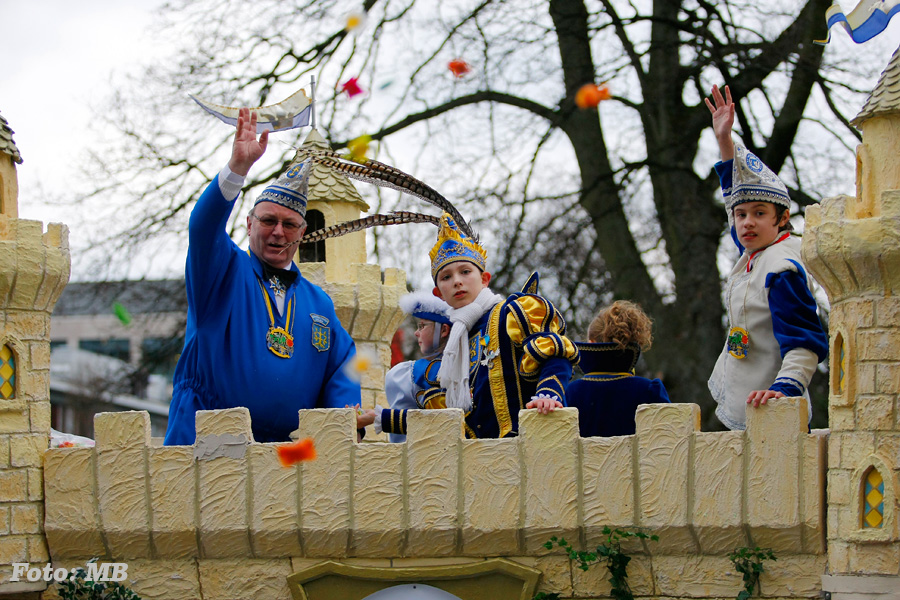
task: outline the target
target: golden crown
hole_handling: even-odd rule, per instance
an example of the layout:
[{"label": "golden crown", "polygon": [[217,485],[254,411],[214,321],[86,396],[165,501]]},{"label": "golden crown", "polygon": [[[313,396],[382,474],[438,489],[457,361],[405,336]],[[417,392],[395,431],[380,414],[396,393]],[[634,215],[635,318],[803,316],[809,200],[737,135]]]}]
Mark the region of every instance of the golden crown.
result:
[{"label": "golden crown", "polygon": [[448,213],[444,213],[441,217],[437,241],[430,252],[433,279],[436,279],[438,272],[445,266],[454,262],[466,261],[473,263],[483,271],[486,271],[486,252],[477,242],[460,231],[455,222]]}]

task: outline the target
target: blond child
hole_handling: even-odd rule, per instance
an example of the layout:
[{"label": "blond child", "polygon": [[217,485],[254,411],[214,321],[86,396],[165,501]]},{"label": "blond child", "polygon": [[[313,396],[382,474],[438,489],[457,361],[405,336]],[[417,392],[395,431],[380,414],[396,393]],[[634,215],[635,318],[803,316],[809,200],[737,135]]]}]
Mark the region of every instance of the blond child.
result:
[{"label": "blond child", "polygon": [[635,413],[639,404],[666,403],[670,401],[663,383],[658,379],[649,379],[635,375],[634,369],[642,351],[648,350],[652,343],[652,322],[638,304],[620,300],[601,310],[592,322],[588,331],[588,342],[576,342],[579,352],[579,364],[585,376],[569,385],[567,392],[569,406],[578,408],[580,433],[582,437],[631,435],[635,433]]}]

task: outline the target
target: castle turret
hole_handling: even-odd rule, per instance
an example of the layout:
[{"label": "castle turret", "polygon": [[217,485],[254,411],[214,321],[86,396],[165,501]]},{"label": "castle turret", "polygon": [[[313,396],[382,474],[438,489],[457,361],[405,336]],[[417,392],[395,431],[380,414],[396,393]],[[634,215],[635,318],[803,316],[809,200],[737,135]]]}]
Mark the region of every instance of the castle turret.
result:
[{"label": "castle turret", "polygon": [[[334,301],[337,315],[354,340],[361,356],[368,357],[373,364],[362,374],[362,408],[373,408],[375,404],[388,405],[384,392],[384,377],[390,366],[390,342],[404,315],[398,307],[398,298],[407,292],[405,272],[394,268],[382,270],[378,264],[366,264],[365,231],[324,240],[324,257],[321,248],[312,253],[312,259],[319,262],[297,262],[305,278],[323,288]],[[323,165],[315,165],[310,175],[307,217],[310,227],[327,227],[360,218],[362,212],[370,209],[347,177]],[[326,142],[314,128],[297,153],[296,161],[302,160],[308,149],[331,149]],[[301,247],[297,258],[310,260],[310,251]],[[367,440],[375,436],[370,431]]]},{"label": "castle turret", "polygon": [[823,578],[823,591],[830,592],[833,600],[862,597],[894,597],[900,586],[900,504],[900,306],[900,140],[900,52],[898,48],[863,109],[852,123],[863,131],[862,142],[857,149],[857,195],[832,197],[807,210],[802,256],[814,276],[826,288],[830,301],[830,366],[828,492],[828,572]]},{"label": "castle turret", "polygon": [[42,222],[18,219],[16,163],[23,162],[6,121],[0,116],[0,594],[42,590],[48,585],[44,582],[12,581],[12,563],[46,563],[49,559],[43,528],[43,476],[42,457],[48,446],[50,427],[49,375],[50,369],[50,350],[49,337],[51,312],[69,278],[68,228],[60,224],[50,224],[44,233]]}]

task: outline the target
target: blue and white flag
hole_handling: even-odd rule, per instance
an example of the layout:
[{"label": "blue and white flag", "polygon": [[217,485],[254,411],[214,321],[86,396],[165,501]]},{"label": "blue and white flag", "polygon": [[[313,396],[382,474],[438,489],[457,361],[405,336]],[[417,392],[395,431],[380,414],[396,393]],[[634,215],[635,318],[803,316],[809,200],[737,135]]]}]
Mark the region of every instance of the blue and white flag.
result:
[{"label": "blue and white flag", "polygon": [[855,43],[862,43],[874,37],[884,31],[892,17],[900,11],[900,0],[861,0],[849,14],[845,15],[839,4],[835,3],[826,11],[826,19],[828,30],[828,37],[824,40],[816,40],[815,43],[822,45],[830,43],[831,28],[840,22]]}]

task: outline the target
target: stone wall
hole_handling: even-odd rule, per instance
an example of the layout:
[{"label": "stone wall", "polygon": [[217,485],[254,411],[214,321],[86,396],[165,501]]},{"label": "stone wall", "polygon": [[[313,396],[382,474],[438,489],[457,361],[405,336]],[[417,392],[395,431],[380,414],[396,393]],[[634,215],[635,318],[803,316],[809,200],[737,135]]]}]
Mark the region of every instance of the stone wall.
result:
[{"label": "stone wall", "polygon": [[44,508],[43,499],[42,456],[47,447],[50,430],[49,372],[50,366],[49,330],[51,312],[69,277],[68,229],[62,224],[50,224],[45,233],[41,222],[15,219],[0,213],[0,349],[10,356],[4,363],[4,381],[8,384],[0,394],[0,592],[42,589],[45,584],[9,584],[12,562],[42,563],[49,559],[41,526]]},{"label": "stone wall", "polygon": [[641,527],[661,539],[628,547],[632,588],[640,596],[693,598],[734,597],[742,587],[726,556],[737,545],[773,547],[779,560],[769,565],[762,581],[767,597],[817,597],[825,564],[824,486],[827,435],[823,432],[806,433],[806,403],[791,399],[749,411],[747,432],[700,433],[698,406],[686,404],[646,405],[637,411],[637,435],[617,438],[579,438],[576,409],[565,409],[547,416],[525,410],[520,416],[520,436],[501,440],[464,440],[459,410],[418,411],[410,415],[407,444],[356,443],[354,411],[345,409],[300,411],[300,434],[314,438],[319,457],[314,461],[285,469],[277,461],[275,445],[252,443],[247,410],[198,412],[196,445],[164,448],[151,443],[147,413],[102,413],[95,418],[97,448],[52,449],[45,454],[46,534],[54,564],[70,568],[93,556],[129,563],[129,582],[144,598],[290,598],[287,575],[326,560],[385,568],[457,564],[501,556],[543,572],[539,589],[568,597],[593,598],[608,595],[609,585],[602,567],[582,573],[560,551],[542,547],[552,534],[591,548],[603,540],[602,526]]},{"label": "stone wall", "polygon": [[[398,307],[398,299],[407,292],[405,271],[393,268],[382,269],[376,264],[354,264],[346,268],[348,277],[344,280],[332,280],[326,277],[326,263],[300,263],[300,268],[304,278],[321,287],[334,301],[336,313],[342,325],[354,339],[359,356],[369,359],[371,364],[361,374],[361,408],[374,408],[377,403],[385,407],[389,405],[385,393],[384,378],[390,366],[391,355],[390,344],[393,335],[406,315]],[[371,426],[367,432],[367,439],[372,440],[376,438]]]},{"label": "stone wall", "polygon": [[[828,467],[828,568],[827,587],[836,598],[851,598],[853,591],[880,581],[874,592],[896,591],[900,585],[900,441],[900,249],[900,190],[887,190],[863,203],[850,195],[831,198],[807,210],[807,230],[803,242],[803,259],[818,281],[827,289],[831,303],[830,326],[830,373],[829,421],[831,428]],[[866,522],[867,475],[875,469],[883,489],[873,502],[881,507],[880,519]],[[894,160],[894,171],[900,172]]]}]

